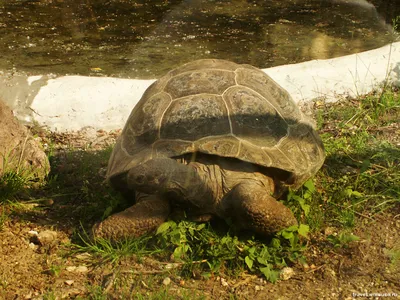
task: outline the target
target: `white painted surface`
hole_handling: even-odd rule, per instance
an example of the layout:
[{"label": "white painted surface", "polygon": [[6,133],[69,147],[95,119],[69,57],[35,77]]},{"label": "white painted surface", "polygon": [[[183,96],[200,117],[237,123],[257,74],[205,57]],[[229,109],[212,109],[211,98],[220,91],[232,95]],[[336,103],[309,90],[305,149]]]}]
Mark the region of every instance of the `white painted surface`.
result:
[{"label": "white painted surface", "polygon": [[34,100],[31,106],[34,112],[34,119],[40,124],[48,126],[52,131],[66,131],[77,130],[89,126],[98,129],[110,130],[123,127],[124,124],[134,106],[139,100],[146,89],[155,80],[135,80],[112,78],[104,78],[81,76],[66,76],[49,80],[47,85],[41,88]]},{"label": "white painted surface", "polygon": [[[53,79],[49,79],[45,85],[41,86],[38,92],[29,105],[34,112],[32,119],[54,131],[68,131],[77,130],[88,126],[108,130],[122,128],[133,107],[139,100],[146,89],[154,80],[136,80],[112,78],[76,76],[65,76]],[[263,70],[287,90],[292,96],[296,102],[307,101],[322,97],[327,101],[333,101],[344,95],[356,96],[368,93],[380,85],[388,78],[396,84],[400,85],[400,42],[377,49],[334,59],[318,60],[266,69]],[[41,76],[35,76],[26,79],[30,85]]]},{"label": "white painted surface", "polygon": [[296,102],[307,102],[314,99],[323,97],[326,101],[336,101],[340,96],[347,95],[354,97],[360,95],[367,94],[381,85],[384,81],[388,79],[395,84],[400,85],[400,42],[377,49],[333,59],[321,60],[315,60],[297,64],[280,66],[263,70],[290,93]]}]

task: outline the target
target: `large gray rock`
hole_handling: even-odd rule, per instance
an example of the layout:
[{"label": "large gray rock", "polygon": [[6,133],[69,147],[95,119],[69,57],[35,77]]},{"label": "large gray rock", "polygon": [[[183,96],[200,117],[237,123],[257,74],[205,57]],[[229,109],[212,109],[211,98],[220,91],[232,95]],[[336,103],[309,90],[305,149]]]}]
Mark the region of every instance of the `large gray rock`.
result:
[{"label": "large gray rock", "polygon": [[48,173],[50,169],[50,165],[48,159],[41,146],[34,138],[27,128],[18,122],[18,121],[14,116],[10,108],[0,100],[0,178],[4,172],[12,171],[16,171],[20,173],[24,176],[29,176],[29,179],[43,179]]}]

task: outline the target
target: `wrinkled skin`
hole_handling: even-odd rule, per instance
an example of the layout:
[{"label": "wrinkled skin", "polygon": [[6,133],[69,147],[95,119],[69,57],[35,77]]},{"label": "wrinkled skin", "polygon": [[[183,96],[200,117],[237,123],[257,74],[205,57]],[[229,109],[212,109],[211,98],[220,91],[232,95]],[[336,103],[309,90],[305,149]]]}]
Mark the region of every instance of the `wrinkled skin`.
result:
[{"label": "wrinkled skin", "polygon": [[175,207],[183,208],[188,216],[194,220],[203,221],[215,216],[226,219],[231,219],[233,224],[240,229],[248,229],[262,235],[269,235],[289,226],[298,224],[290,210],[275,199],[279,196],[279,180],[265,174],[265,168],[235,160],[206,155],[198,156],[196,158],[185,156],[178,159],[164,158],[158,158],[150,160],[135,167],[125,174],[128,188],[136,197],[136,203],[124,211],[111,216],[94,227],[94,236],[115,240],[139,236],[153,231],[168,218]]}]

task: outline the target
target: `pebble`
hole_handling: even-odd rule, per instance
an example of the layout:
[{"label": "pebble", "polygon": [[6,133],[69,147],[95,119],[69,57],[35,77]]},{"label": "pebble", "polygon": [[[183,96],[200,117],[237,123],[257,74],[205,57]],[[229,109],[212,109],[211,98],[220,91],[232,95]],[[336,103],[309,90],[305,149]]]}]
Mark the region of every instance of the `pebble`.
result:
[{"label": "pebble", "polygon": [[294,276],[295,274],[294,270],[293,269],[289,267],[286,267],[282,269],[280,273],[280,279],[283,280],[287,280]]},{"label": "pebble", "polygon": [[35,244],[31,242],[32,243],[29,243],[28,247],[33,250],[36,250],[37,249],[37,245],[35,245]]},{"label": "pebble", "polygon": [[65,269],[70,272],[81,273],[86,273],[88,272],[88,268],[86,266],[80,265],[82,266],[70,266]]},{"label": "pebble", "polygon": [[34,230],[32,230],[27,233],[31,236],[37,236],[38,234],[38,232]]},{"label": "pebble", "polygon": [[97,136],[97,130],[94,128],[90,126],[84,126],[79,132],[79,134],[83,135],[86,138],[90,140],[94,140]]},{"label": "pebble", "polygon": [[37,237],[41,245],[43,245],[50,244],[56,240],[57,236],[57,232],[49,230],[47,230],[40,232],[37,236]]},{"label": "pebble", "polygon": [[336,236],[337,235],[337,231],[336,233],[337,229],[334,227],[327,227],[324,229],[324,233],[327,237],[328,235],[332,235]]},{"label": "pebble", "polygon": [[74,283],[74,280],[66,280],[65,283],[66,284],[70,286]]},{"label": "pebble", "polygon": [[91,258],[93,256],[87,252],[83,252],[85,253],[77,254],[75,257],[80,260],[86,260]]},{"label": "pebble", "polygon": [[172,269],[178,266],[178,264],[176,263],[169,263],[165,265],[165,269]]},{"label": "pebble", "polygon": [[162,284],[163,282],[163,285],[167,286],[171,283],[171,279],[168,277],[167,277],[163,280]]},{"label": "pebble", "polygon": [[222,277],[220,281],[222,286],[227,287],[229,285],[225,279],[223,278]]}]

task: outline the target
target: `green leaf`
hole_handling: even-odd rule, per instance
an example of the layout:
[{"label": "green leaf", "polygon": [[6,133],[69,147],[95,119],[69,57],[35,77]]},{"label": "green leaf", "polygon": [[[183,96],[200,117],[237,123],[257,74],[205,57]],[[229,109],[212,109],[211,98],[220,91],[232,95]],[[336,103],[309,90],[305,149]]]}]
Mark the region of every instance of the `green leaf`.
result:
[{"label": "green leaf", "polygon": [[271,241],[271,242],[270,246],[275,249],[281,249],[281,243],[279,239],[277,238],[273,238]]},{"label": "green leaf", "polygon": [[199,224],[197,227],[198,232],[199,231],[205,228],[206,224],[205,223],[201,223],[203,224]]},{"label": "green leaf", "polygon": [[103,214],[103,219],[104,219],[109,216],[110,216],[110,215],[112,212],[113,208],[112,206],[108,206]]},{"label": "green leaf", "polygon": [[341,243],[342,244],[346,244],[351,242],[360,240],[361,239],[357,236],[352,234],[341,232],[343,233],[340,233],[338,238]]},{"label": "green leaf", "polygon": [[252,256],[254,255],[256,248],[257,247],[250,247],[252,248],[248,249],[249,254]]},{"label": "green leaf", "polygon": [[171,243],[175,244],[176,245],[180,245],[182,241],[181,236],[181,232],[180,234],[179,230],[174,230],[174,231],[170,233],[170,239]]},{"label": "green leaf", "polygon": [[253,260],[248,256],[246,256],[245,259],[245,261],[249,269],[251,270],[253,265]]},{"label": "green leaf", "polygon": [[305,199],[302,198],[302,197],[295,195],[293,195],[292,198],[297,201],[300,205],[306,216],[307,216],[310,210],[310,205],[309,205],[305,203]]},{"label": "green leaf", "polygon": [[268,280],[273,283],[275,283],[279,277],[279,271],[274,270],[270,268],[270,265],[259,269],[263,274],[266,278]]},{"label": "green leaf", "polygon": [[267,279],[270,277],[271,271],[269,267],[267,266],[265,267],[263,267],[259,269]]},{"label": "green leaf", "polygon": [[358,198],[359,198],[363,197],[363,194],[357,191],[353,191],[352,194],[354,196]]},{"label": "green leaf", "polygon": [[283,231],[292,232],[297,232],[298,230],[298,225],[293,225],[289,227],[283,230]]},{"label": "green leaf", "polygon": [[282,230],[282,237],[288,240],[292,240],[294,237],[294,236],[293,232],[284,230],[283,232]]},{"label": "green leaf", "polygon": [[159,234],[161,234],[165,232],[171,228],[172,228],[176,227],[176,223],[173,221],[168,221],[163,223],[158,227],[158,228],[156,232],[157,236]]},{"label": "green leaf", "polygon": [[364,160],[362,163],[360,170],[360,173],[363,173],[369,169],[371,164],[369,160]]},{"label": "green leaf", "polygon": [[349,197],[353,194],[353,190],[349,187],[346,187],[343,191],[343,195],[347,197]]},{"label": "green leaf", "polygon": [[311,179],[307,181],[304,184],[305,187],[312,193],[314,193],[316,189],[315,188],[313,181]]},{"label": "green leaf", "polygon": [[191,248],[187,245],[184,244],[176,248],[175,249],[173,253],[175,259],[183,259],[185,255],[188,251]]},{"label": "green leaf", "polygon": [[300,224],[298,230],[298,234],[304,237],[307,237],[309,230],[309,226],[304,224]]},{"label": "green leaf", "polygon": [[271,256],[269,252],[267,247],[265,246],[264,246],[260,253],[257,257],[257,261],[261,264],[263,265],[267,265],[269,260]]},{"label": "green leaf", "polygon": [[191,237],[192,236],[194,235],[194,228],[190,227],[188,230]]}]

